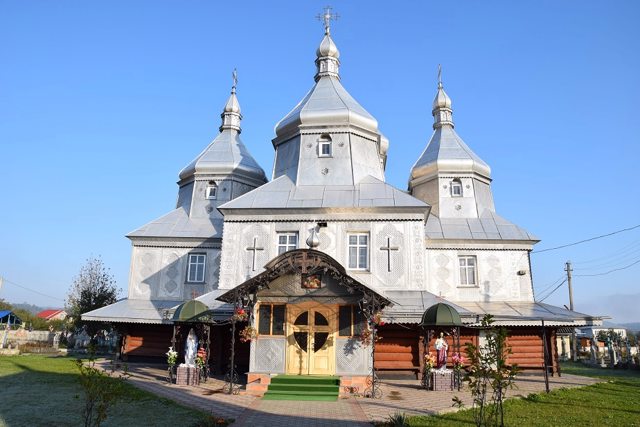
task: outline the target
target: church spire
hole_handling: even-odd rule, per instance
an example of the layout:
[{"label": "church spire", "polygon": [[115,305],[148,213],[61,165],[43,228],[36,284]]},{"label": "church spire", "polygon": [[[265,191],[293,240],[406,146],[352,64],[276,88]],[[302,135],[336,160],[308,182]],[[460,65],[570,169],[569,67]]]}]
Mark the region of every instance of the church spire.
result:
[{"label": "church spire", "polygon": [[339,15],[331,13],[332,8],[328,5],[322,14],[318,14],[317,18],[323,22],[325,33],[324,37],[319,46],[316,53],[317,57],[316,62],[317,72],[315,76],[316,83],[321,77],[328,76],[334,77],[339,79],[339,51],[336,45],[330,35],[330,21],[339,19]]},{"label": "church spire", "polygon": [[452,116],[451,100],[444,90],[442,82],[442,69],[440,63],[438,66],[438,90],[433,102],[432,114],[434,117],[434,121],[433,128],[436,129],[446,125],[454,127]]},{"label": "church spire", "polygon": [[240,123],[242,118],[240,107],[236,94],[236,88],[238,80],[237,75],[237,71],[235,68],[232,74],[233,83],[230,95],[225,106],[222,115],[221,113],[222,123],[219,129],[221,132],[225,130],[234,130],[240,133],[241,131]]}]

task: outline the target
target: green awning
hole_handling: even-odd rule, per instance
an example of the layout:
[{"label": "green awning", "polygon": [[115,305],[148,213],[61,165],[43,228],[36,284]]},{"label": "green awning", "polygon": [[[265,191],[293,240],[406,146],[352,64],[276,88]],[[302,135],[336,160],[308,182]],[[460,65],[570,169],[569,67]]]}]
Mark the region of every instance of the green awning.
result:
[{"label": "green awning", "polygon": [[437,303],[426,310],[423,315],[422,318],[421,326],[426,327],[456,326],[462,326],[462,324],[460,316],[456,309],[449,305],[444,303]]},{"label": "green awning", "polygon": [[199,301],[195,300],[190,300],[178,306],[173,315],[172,321],[177,322],[187,322],[205,312],[209,309],[205,304]]}]

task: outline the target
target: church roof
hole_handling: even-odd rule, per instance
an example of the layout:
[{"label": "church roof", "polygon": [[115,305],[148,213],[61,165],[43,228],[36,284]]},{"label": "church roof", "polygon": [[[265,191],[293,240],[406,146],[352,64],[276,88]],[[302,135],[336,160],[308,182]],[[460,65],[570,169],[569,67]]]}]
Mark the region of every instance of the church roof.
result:
[{"label": "church roof", "polygon": [[398,291],[385,291],[384,295],[392,301],[393,306],[386,307],[383,312],[383,319],[390,323],[421,323],[423,313],[432,306],[439,303],[445,303],[456,309],[464,323],[471,326],[479,326],[479,322],[485,314],[493,314],[496,325],[515,326],[540,326],[543,319],[546,326],[578,326],[596,324],[601,324],[602,318],[597,316],[593,316],[538,302],[459,302],[453,303],[443,298],[426,291],[408,290]]},{"label": "church roof", "polygon": [[299,104],[277,124],[275,130],[277,136],[289,135],[301,126],[317,126],[328,125],[332,126],[351,125],[379,134],[377,120],[362,107],[345,89],[340,82],[339,69],[339,51],[330,34],[329,21],[325,19],[325,34],[316,53],[316,60],[317,72],[315,78],[316,83]]},{"label": "church roof", "polygon": [[501,217],[491,210],[485,209],[481,214],[479,218],[439,218],[432,214],[428,218],[425,229],[427,239],[440,240],[448,239],[455,240],[505,240],[528,241],[536,242],[540,240],[533,234]]},{"label": "church roof", "polygon": [[294,131],[299,126],[311,125],[315,126],[322,125],[351,125],[378,133],[378,121],[360,105],[346,90],[337,78],[330,76],[325,76],[320,79],[294,109],[290,112],[277,124],[275,129],[276,135],[283,135]]},{"label": "church roof", "polygon": [[514,302],[498,301],[496,302],[462,302],[456,303],[471,312],[476,313],[478,317],[477,326],[479,326],[480,319],[486,314],[491,314],[494,318],[496,326],[540,326],[543,320],[546,326],[574,326],[597,325],[602,324],[602,316],[594,316],[539,302]]},{"label": "church roof", "polygon": [[82,314],[82,320],[89,321],[100,321],[155,324],[170,323],[171,316],[170,309],[174,308],[183,302],[181,301],[140,300],[128,299],[123,299],[113,304]]},{"label": "church roof", "polygon": [[454,124],[452,116],[451,100],[444,90],[440,77],[441,69],[439,69],[438,91],[434,100],[432,114],[434,118],[434,132],[427,146],[412,168],[410,179],[415,179],[424,176],[431,176],[437,173],[476,173],[488,179],[491,175],[490,167],[471,150],[457,134],[454,129]]},{"label": "church roof", "polygon": [[178,174],[181,180],[189,177],[195,174],[233,174],[244,175],[250,178],[266,181],[265,172],[257,163],[241,140],[238,132],[227,130],[222,132],[187,166]]},{"label": "church roof", "polygon": [[199,238],[213,238],[222,236],[223,219],[199,218],[190,218],[187,212],[184,208],[180,207],[165,215],[127,234],[127,237],[166,237]]},{"label": "church roof", "polygon": [[296,186],[287,175],[282,175],[274,180],[254,190],[226,203],[218,208],[222,211],[236,209],[285,209],[293,213],[296,208],[360,208],[364,209],[385,208],[416,208],[426,212],[429,205],[394,187],[373,177],[369,176],[355,185],[333,185],[329,186],[319,185]]},{"label": "church roof", "polygon": [[[185,301],[173,300],[151,300],[123,299],[113,304],[82,314],[82,320],[91,321],[157,324],[168,323],[172,323],[172,318],[176,310]],[[194,300],[201,302],[211,311],[217,312],[212,318],[212,320],[222,320],[228,318],[233,312],[233,307],[215,299],[225,291],[219,290],[215,290],[198,297]]]},{"label": "church roof", "polygon": [[468,318],[467,322],[475,319],[475,315],[464,308],[436,295],[427,291],[411,290],[388,290],[383,293],[392,301],[393,306],[385,308],[383,315],[385,320],[390,323],[420,323],[422,316],[426,310],[438,303],[445,303],[451,306],[457,310],[463,320]]},{"label": "church roof", "polygon": [[445,173],[456,173],[475,172],[490,179],[491,172],[490,167],[468,147],[451,126],[443,126],[436,128],[427,146],[419,158],[413,166],[411,172],[412,179],[422,176],[435,174],[436,172]]},{"label": "church roof", "polygon": [[240,106],[236,94],[236,88],[237,76],[234,69],[234,84],[230,95],[221,114],[222,122],[219,135],[187,166],[178,174],[181,180],[187,179],[196,174],[232,174],[241,175],[264,182],[266,178],[264,171],[257,163],[241,140],[240,136],[241,130],[240,124],[242,117],[240,111]]}]

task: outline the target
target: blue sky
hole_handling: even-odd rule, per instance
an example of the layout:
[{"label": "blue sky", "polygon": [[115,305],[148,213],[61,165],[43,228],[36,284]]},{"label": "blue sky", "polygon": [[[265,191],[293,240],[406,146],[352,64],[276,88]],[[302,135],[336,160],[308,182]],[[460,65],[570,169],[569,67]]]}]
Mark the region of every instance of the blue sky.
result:
[{"label": "blue sky", "polygon": [[[75,274],[88,256],[100,254],[121,287],[126,290],[131,248],[125,234],[174,208],[178,174],[218,133],[220,112],[229,92],[233,67],[239,74],[238,95],[244,114],[242,139],[267,173],[272,171],[274,126],[313,86],[315,50],[322,37],[322,24],[315,19],[325,2],[104,1],[1,1],[0,6],[0,190],[4,204],[0,212],[0,274],[6,278],[0,297],[10,301],[60,307]],[[389,183],[405,190],[409,171],[431,136],[431,103],[435,94],[437,65],[442,64],[444,85],[453,102],[455,128],[468,145],[492,167],[494,197],[498,213],[540,237],[537,249],[553,247],[640,224],[638,187],[640,72],[640,2],[552,1],[528,2],[470,0],[453,2],[405,2],[334,1],[333,7],[341,15],[331,32],[340,50],[342,83],[377,120],[390,142],[386,176]],[[535,289],[541,291],[563,275],[564,261],[575,261],[574,298],[577,311],[613,315],[615,321],[638,321],[640,264],[605,276],[581,277],[577,275],[602,273],[640,260],[640,228],[589,243],[532,255]],[[569,304],[565,285],[544,302]],[[15,283],[48,295],[52,298],[21,289]]]}]

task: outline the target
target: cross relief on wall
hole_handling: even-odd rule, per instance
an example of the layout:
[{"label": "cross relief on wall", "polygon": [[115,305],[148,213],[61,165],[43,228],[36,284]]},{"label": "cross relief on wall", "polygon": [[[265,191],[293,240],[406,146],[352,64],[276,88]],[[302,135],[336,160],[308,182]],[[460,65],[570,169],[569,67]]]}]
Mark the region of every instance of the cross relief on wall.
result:
[{"label": "cross relief on wall", "polygon": [[257,253],[258,251],[262,251],[265,249],[262,247],[258,247],[257,242],[258,237],[254,237],[253,240],[253,246],[247,247],[246,250],[248,251],[252,251],[252,271],[256,271],[256,261]]},{"label": "cross relief on wall", "polygon": [[391,252],[394,251],[398,251],[399,247],[395,246],[391,246],[391,237],[387,237],[387,239],[386,246],[379,247],[381,248],[379,249],[387,252],[387,271],[391,273]]}]

